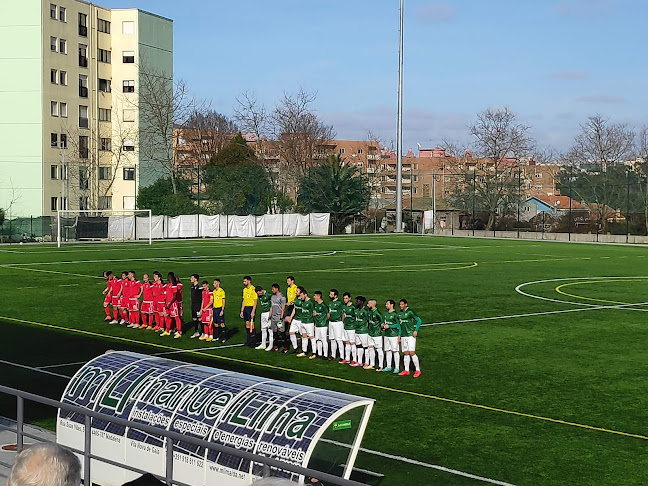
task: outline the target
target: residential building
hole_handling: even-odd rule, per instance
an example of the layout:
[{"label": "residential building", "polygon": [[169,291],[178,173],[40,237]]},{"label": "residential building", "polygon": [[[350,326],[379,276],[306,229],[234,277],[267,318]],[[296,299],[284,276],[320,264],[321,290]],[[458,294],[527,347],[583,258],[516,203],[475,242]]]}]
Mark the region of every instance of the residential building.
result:
[{"label": "residential building", "polygon": [[137,9],[108,9],[82,0],[22,0],[18,2],[6,2],[0,22],[0,39],[5,47],[0,55],[0,71],[5,74],[0,81],[0,195],[0,208],[10,207],[10,216],[53,216],[57,209],[134,209],[139,187],[152,183],[159,175],[153,154],[140,154],[138,143],[142,129],[140,122],[143,107],[139,99],[140,78],[152,69],[173,83],[172,21]]}]

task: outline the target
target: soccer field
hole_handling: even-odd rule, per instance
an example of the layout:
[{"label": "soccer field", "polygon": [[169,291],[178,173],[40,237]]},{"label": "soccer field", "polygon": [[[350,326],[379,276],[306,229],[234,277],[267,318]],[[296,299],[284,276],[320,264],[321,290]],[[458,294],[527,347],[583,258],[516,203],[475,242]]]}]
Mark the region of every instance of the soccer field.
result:
[{"label": "soccer field", "polygon": [[[2,329],[1,383],[59,399],[65,384],[81,363],[108,349],[132,350],[374,398],[376,402],[355,467],[364,470],[353,478],[380,486],[411,484],[440,485],[625,485],[648,484],[648,372],[648,249],[644,247],[399,235],[362,235],[333,237],[202,240],[114,244],[78,244],[58,248],[42,245],[0,246],[0,318]],[[405,298],[424,321],[416,346],[423,374],[416,380],[337,364],[241,347],[245,336],[240,310],[243,275],[252,274],[254,284],[268,288],[277,281],[284,291],[286,275],[295,275],[297,284],[327,294],[332,287],[378,300],[381,311],[385,300]],[[185,284],[185,309],[189,308],[189,274],[198,273],[209,280],[219,277],[227,294],[227,325],[240,331],[225,344],[159,337],[156,333],[103,323],[103,271],[136,270],[139,279],[143,273],[175,271]],[[30,421],[52,426],[54,411],[33,407],[26,412]],[[1,397],[0,415],[13,415],[15,402]]]}]

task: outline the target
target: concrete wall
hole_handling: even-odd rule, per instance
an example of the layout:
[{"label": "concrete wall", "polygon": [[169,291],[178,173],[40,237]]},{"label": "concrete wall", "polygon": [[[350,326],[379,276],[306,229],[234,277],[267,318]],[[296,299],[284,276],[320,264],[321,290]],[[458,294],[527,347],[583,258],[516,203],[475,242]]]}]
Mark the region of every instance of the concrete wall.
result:
[{"label": "concrete wall", "polygon": [[567,233],[520,232],[518,237],[517,231],[497,231],[495,235],[490,231],[477,230],[473,232],[472,230],[456,230],[452,231],[448,229],[444,230],[437,230],[435,234],[441,236],[463,236],[488,237],[537,240],[558,241],[589,242],[614,243],[625,243],[648,244],[648,236],[629,235],[626,239],[626,235],[620,235],[598,234],[580,234],[572,233],[571,236]]},{"label": "concrete wall", "polygon": [[10,210],[10,216],[38,216],[42,214],[43,161],[42,146],[42,55],[42,29],[41,0],[23,0],[3,2],[2,14],[0,18],[0,43],[3,47],[0,51],[0,149],[0,208],[7,208],[13,199],[13,205]]}]

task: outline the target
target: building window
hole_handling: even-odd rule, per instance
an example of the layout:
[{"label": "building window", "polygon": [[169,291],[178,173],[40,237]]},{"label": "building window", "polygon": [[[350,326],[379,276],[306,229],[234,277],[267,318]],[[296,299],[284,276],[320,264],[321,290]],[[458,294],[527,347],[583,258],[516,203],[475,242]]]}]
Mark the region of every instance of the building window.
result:
[{"label": "building window", "polygon": [[67,22],[66,9],[65,7],[59,7],[59,20],[63,22]]},{"label": "building window", "polygon": [[412,175],[412,178],[413,182],[417,182],[418,180],[418,175]]},{"label": "building window", "polygon": [[126,35],[130,35],[134,34],[134,21],[123,21],[122,24],[122,34]]},{"label": "building window", "polygon": [[98,61],[100,62],[107,63],[111,63],[111,52],[110,50],[98,49]]},{"label": "building window", "polygon": [[135,84],[134,80],[124,80],[123,83],[123,92],[126,93],[134,93],[135,91],[134,82]]},{"label": "building window", "polygon": [[99,181],[100,180],[110,180],[112,177],[112,167],[108,166],[100,166],[98,172]]},{"label": "building window", "polygon": [[87,51],[87,45],[83,44],[79,44],[78,50],[79,56],[79,66],[82,67],[87,68],[88,64]]},{"label": "building window", "polygon": [[110,122],[111,120],[111,109],[99,108],[99,121]]},{"label": "building window", "polygon": [[88,98],[88,76],[86,75],[79,75],[79,97],[84,98]]},{"label": "building window", "polygon": [[65,86],[67,86],[67,72],[62,70],[59,73],[59,79],[60,85]]},{"label": "building window", "polygon": [[66,166],[60,166],[60,179],[63,180],[67,180],[68,172],[68,167]]},{"label": "building window", "polygon": [[542,178],[542,173],[536,173],[535,176],[537,178]]},{"label": "building window", "polygon": [[57,180],[58,178],[58,165],[51,165],[50,168],[50,178],[53,180]]},{"label": "building window", "polygon": [[62,210],[65,210],[69,209],[68,206],[67,201],[67,197],[61,197],[60,205]]},{"label": "building window", "polygon": [[51,147],[54,148],[58,148],[58,134],[56,133],[51,133]]},{"label": "building window", "polygon": [[86,106],[80,105],[79,108],[79,127],[82,128],[89,128],[88,111],[88,107]]},{"label": "building window", "polygon": [[134,122],[135,120],[135,110],[124,110],[123,113],[123,121],[126,122]]},{"label": "building window", "polygon": [[418,193],[418,189],[417,187],[413,187],[413,194],[417,194]]},{"label": "building window", "polygon": [[134,141],[130,140],[124,140],[123,145],[123,151],[133,152],[135,150],[135,146]]},{"label": "building window", "polygon": [[52,101],[51,104],[51,116],[58,116],[58,102],[54,101]]},{"label": "building window", "polygon": [[135,55],[134,51],[123,51],[123,63],[134,63],[134,59]]},{"label": "building window", "polygon": [[110,151],[111,149],[111,138],[102,138],[104,137],[100,138],[100,147],[99,147],[101,151]]},{"label": "building window", "polygon": [[78,17],[78,30],[79,36],[86,37],[87,37],[87,15],[79,12]]},{"label": "building window", "polygon": [[51,201],[50,205],[51,207],[51,211],[57,211],[58,207],[58,197],[51,197]]},{"label": "building window", "polygon": [[123,168],[123,180],[135,181],[135,168],[133,167],[127,167]]},{"label": "building window", "polygon": [[68,114],[67,107],[67,103],[61,102],[60,105],[60,116],[66,118],[67,118]]},{"label": "building window", "polygon": [[67,54],[67,43],[65,39],[60,39],[59,42],[59,52],[62,54]]},{"label": "building window", "polygon": [[361,148],[359,149],[358,149],[357,153],[359,154],[363,154],[364,152],[362,148]]},{"label": "building window", "polygon": [[345,153],[345,149],[344,148],[340,148],[339,150],[339,154],[343,154]]},{"label": "building window", "polygon": [[85,168],[79,168],[79,189],[86,190],[89,188],[89,183],[88,170]]},{"label": "building window", "polygon": [[98,201],[99,205],[99,209],[112,209],[112,196],[99,196],[99,200]]},{"label": "building window", "polygon": [[110,22],[102,19],[98,19],[98,23],[97,28],[99,32],[110,34]]},{"label": "building window", "polygon": [[87,136],[79,136],[79,157],[83,159],[87,159],[89,156],[89,137]]},{"label": "building window", "polygon": [[105,92],[110,93],[111,91],[111,80],[103,79],[99,78],[99,91],[101,92]]},{"label": "building window", "polygon": [[61,134],[60,137],[60,145],[62,149],[67,149],[67,134]]},{"label": "building window", "polygon": [[50,18],[56,20],[57,16],[57,6],[54,4],[50,4]]},{"label": "building window", "polygon": [[50,48],[51,52],[57,52],[58,46],[58,41],[57,37],[51,36],[50,39]]},{"label": "building window", "polygon": [[58,74],[58,70],[54,69],[51,69],[51,83],[54,84],[58,84],[58,79],[59,81]]},{"label": "building window", "polygon": [[[417,170],[418,170],[418,163],[414,163],[413,166],[414,169]],[[449,169],[449,166],[448,167]]]},{"label": "building window", "polygon": [[535,185],[535,190],[541,190],[543,189],[542,185]]}]

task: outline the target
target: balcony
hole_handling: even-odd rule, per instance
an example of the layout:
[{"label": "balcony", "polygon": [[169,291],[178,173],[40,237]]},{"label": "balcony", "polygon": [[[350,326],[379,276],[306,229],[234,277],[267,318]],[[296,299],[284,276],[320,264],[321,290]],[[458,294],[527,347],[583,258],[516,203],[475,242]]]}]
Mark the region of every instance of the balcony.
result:
[{"label": "balcony", "polygon": [[89,119],[87,118],[79,117],[79,127],[82,128],[89,128]]},{"label": "balcony", "polygon": [[79,86],[79,97],[82,98],[88,98],[88,88],[83,86]]},{"label": "balcony", "polygon": [[79,36],[86,37],[87,37],[87,26],[81,25],[80,26],[79,24],[78,29]]},{"label": "balcony", "polygon": [[88,58],[85,56],[81,56],[80,54],[79,59],[79,67],[87,68],[88,66]]}]

